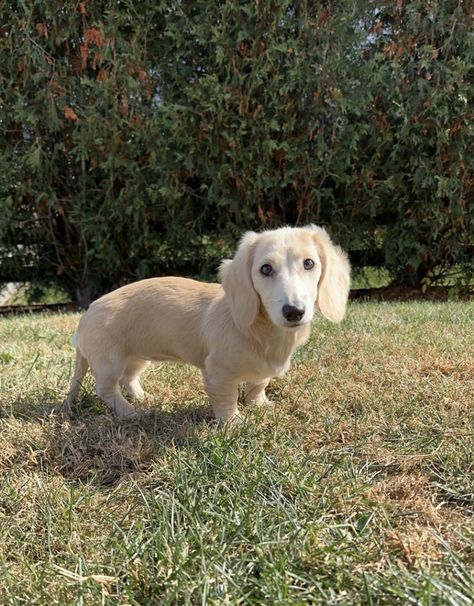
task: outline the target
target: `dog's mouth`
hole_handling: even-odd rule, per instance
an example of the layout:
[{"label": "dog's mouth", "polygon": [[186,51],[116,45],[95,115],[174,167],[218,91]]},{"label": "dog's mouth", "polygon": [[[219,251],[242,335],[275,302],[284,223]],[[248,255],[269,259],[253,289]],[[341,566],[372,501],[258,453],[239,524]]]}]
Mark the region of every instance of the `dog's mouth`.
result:
[{"label": "dog's mouth", "polygon": [[303,318],[293,321],[282,318],[277,319],[272,317],[266,310],[262,305],[261,315],[271,322],[275,326],[287,329],[296,329],[302,327],[311,322],[311,320],[307,320]]},{"label": "dog's mouth", "polygon": [[286,322],[283,326],[286,328],[292,329],[304,326],[306,323],[307,322],[300,321],[296,321],[294,322]]}]

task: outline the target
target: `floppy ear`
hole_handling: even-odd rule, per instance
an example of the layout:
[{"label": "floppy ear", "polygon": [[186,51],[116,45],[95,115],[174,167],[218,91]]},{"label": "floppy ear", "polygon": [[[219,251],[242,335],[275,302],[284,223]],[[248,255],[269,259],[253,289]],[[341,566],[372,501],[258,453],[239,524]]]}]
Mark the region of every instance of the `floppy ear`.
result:
[{"label": "floppy ear", "polygon": [[329,320],[338,323],[344,318],[350,286],[350,264],[346,254],[339,246],[334,245],[326,231],[322,228],[312,225],[311,228],[322,262],[322,272],[318,287],[317,304],[322,314]]},{"label": "floppy ear", "polygon": [[255,245],[258,234],[254,232],[246,232],[240,242],[233,260],[225,260],[220,264],[219,272],[227,300],[235,323],[239,329],[244,331],[250,327],[256,319],[258,315],[260,307],[260,300],[252,282],[251,275],[251,270]]}]

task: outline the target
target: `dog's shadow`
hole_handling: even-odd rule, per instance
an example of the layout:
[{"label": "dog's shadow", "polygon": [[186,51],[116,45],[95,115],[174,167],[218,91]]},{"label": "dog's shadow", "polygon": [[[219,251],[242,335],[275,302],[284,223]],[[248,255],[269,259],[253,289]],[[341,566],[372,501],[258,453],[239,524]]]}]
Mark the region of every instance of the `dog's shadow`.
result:
[{"label": "dog's shadow", "polygon": [[97,398],[86,393],[78,404],[69,409],[46,393],[38,396],[36,403],[20,399],[12,405],[7,417],[14,418],[23,429],[21,438],[12,445],[12,455],[8,463],[48,473],[56,473],[73,482],[86,482],[105,487],[117,484],[123,477],[148,471],[170,446],[178,448],[191,447],[198,441],[199,435],[214,428],[215,424],[211,410],[203,398],[196,398],[175,409],[141,408],[139,418],[132,420],[121,420],[99,403]]}]

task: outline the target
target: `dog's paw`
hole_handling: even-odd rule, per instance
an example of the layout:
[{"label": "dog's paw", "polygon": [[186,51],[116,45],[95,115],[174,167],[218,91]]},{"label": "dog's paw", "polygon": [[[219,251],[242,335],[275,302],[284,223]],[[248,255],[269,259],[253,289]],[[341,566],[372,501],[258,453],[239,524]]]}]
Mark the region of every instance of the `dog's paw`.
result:
[{"label": "dog's paw", "polygon": [[137,409],[130,405],[126,406],[128,407],[123,406],[119,408],[116,406],[113,410],[116,416],[123,420],[129,421],[130,420],[134,420],[139,419],[140,413]]},{"label": "dog's paw", "polygon": [[265,398],[261,401],[255,403],[259,406],[273,407],[275,406],[275,402],[269,398],[265,396]]},{"label": "dog's paw", "polygon": [[275,402],[266,396],[263,397],[257,398],[249,401],[245,404],[252,406],[261,407],[273,407],[275,404]]},{"label": "dog's paw", "polygon": [[121,418],[128,421],[136,420],[141,416],[139,412],[135,410],[135,411],[132,412],[125,415],[122,415]]},{"label": "dog's paw", "polygon": [[233,415],[225,418],[219,417],[216,419],[219,427],[231,428],[238,427],[243,423],[242,417],[239,412]]}]

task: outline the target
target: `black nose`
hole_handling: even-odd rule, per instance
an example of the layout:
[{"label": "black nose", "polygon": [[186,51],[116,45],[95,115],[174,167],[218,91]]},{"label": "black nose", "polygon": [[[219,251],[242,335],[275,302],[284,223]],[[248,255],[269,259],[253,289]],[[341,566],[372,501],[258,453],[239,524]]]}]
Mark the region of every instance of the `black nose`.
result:
[{"label": "black nose", "polygon": [[305,308],[299,308],[295,306],[291,305],[285,304],[282,309],[282,313],[286,320],[293,322],[300,321],[303,316],[305,312]]}]

